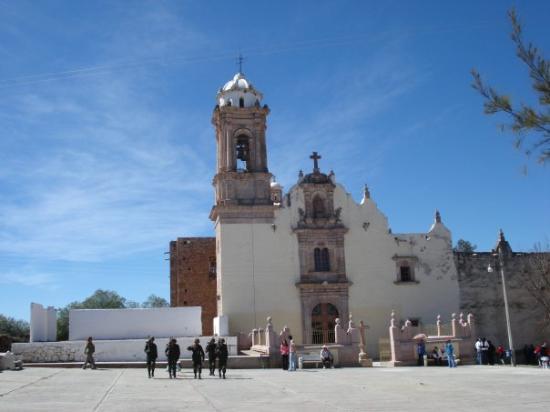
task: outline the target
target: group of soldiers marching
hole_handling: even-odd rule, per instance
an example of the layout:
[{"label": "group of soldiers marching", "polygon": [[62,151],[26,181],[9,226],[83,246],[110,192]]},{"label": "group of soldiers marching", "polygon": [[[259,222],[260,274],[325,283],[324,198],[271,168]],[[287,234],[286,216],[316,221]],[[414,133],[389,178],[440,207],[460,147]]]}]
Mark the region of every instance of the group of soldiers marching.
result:
[{"label": "group of soldiers marching", "polygon": [[[206,351],[208,354],[210,376],[215,376],[216,360],[218,361],[218,370],[219,378],[225,379],[228,355],[227,345],[224,338],[219,338],[217,343],[213,337],[206,346]],[[165,350],[168,363],[168,370],[170,379],[176,379],[177,366],[181,353],[180,348],[175,338],[170,338]],[[192,359],[194,378],[202,379],[202,364],[205,360],[205,352],[200,344],[199,339],[195,339],[193,344],[186,349],[192,353]],[[156,360],[158,357],[158,352],[154,337],[150,337],[145,346],[148,374],[149,378],[154,377]]]}]

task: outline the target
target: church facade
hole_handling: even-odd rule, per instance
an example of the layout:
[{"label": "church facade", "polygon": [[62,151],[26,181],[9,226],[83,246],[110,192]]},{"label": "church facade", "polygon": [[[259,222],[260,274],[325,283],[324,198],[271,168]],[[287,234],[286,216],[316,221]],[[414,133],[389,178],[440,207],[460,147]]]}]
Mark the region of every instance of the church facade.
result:
[{"label": "church facade", "polygon": [[320,154],[312,153],[312,170],[308,173],[299,173],[296,183],[285,193],[280,185],[275,182],[268,166],[267,121],[270,109],[262,103],[263,95],[239,72],[219,90],[212,118],[217,144],[217,167],[213,182],[215,190],[215,203],[210,215],[215,229],[216,291],[217,316],[227,316],[230,334],[246,333],[265,324],[265,319],[270,315],[277,327],[288,326],[297,341],[305,344],[332,342],[336,317],[346,322],[351,313],[355,320],[364,320],[369,326],[368,350],[375,355],[378,351],[378,338],[387,336],[389,314],[394,309],[402,318],[425,324],[434,324],[437,313],[447,316],[459,310],[459,289],[456,269],[453,259],[451,235],[436,211],[433,223],[425,233],[391,233],[386,216],[377,208],[366,187],[359,205],[336,179],[335,174],[322,171]]}]

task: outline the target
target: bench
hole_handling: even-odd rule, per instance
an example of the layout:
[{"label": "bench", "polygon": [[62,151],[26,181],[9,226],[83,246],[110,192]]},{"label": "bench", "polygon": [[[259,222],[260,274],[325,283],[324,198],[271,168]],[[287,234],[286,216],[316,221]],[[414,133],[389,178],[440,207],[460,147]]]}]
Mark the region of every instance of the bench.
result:
[{"label": "bench", "polygon": [[299,369],[303,369],[305,364],[314,364],[317,369],[321,366],[322,366],[322,362],[318,353],[299,353],[297,354],[298,360],[298,367]]},{"label": "bench", "polygon": [[[428,357],[427,360],[427,366],[434,365],[436,365],[435,359],[432,357]],[[447,357],[443,357],[445,358],[441,358],[441,366],[448,366]],[[455,358],[455,362],[457,366],[458,365],[460,364],[460,358]]]}]

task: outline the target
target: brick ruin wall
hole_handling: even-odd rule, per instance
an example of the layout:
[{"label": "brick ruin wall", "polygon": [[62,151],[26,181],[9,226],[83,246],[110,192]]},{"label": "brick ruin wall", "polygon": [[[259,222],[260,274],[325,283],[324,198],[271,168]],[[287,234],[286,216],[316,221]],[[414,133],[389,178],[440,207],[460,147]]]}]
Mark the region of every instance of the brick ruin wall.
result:
[{"label": "brick ruin wall", "polygon": [[213,334],[213,319],[217,314],[216,285],[216,264],[215,237],[188,237],[179,239],[170,242],[170,306],[202,306],[202,334],[205,336]]},{"label": "brick ruin wall", "polygon": [[[480,253],[454,253],[459,279],[461,310],[465,313],[474,313],[476,320],[477,335],[491,340],[495,345],[502,344],[506,347],[508,341],[502,289],[501,276],[496,263],[497,258],[490,251]],[[505,273],[511,323],[512,334],[515,348],[520,350],[526,344],[536,344],[550,339],[550,328],[543,309],[531,295],[525,286],[522,271],[533,271],[532,264],[533,254],[527,253],[513,253],[505,264]],[[491,274],[487,269],[489,264],[495,269]]]}]

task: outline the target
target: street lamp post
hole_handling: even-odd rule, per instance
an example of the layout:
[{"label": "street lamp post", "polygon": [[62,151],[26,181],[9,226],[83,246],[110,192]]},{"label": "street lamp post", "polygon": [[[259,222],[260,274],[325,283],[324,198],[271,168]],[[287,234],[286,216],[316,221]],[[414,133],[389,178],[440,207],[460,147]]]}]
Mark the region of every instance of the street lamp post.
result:
[{"label": "street lamp post", "polygon": [[[510,360],[511,366],[515,366],[515,355],[511,327],[509,309],[505,275],[503,250],[503,242],[505,242],[504,235],[501,229],[500,231],[499,236],[499,242],[497,245],[498,263],[500,271],[504,304],[506,321],[508,340],[509,347],[511,352],[511,356]],[[493,268],[489,265],[487,269],[489,273],[493,273]]]}]

